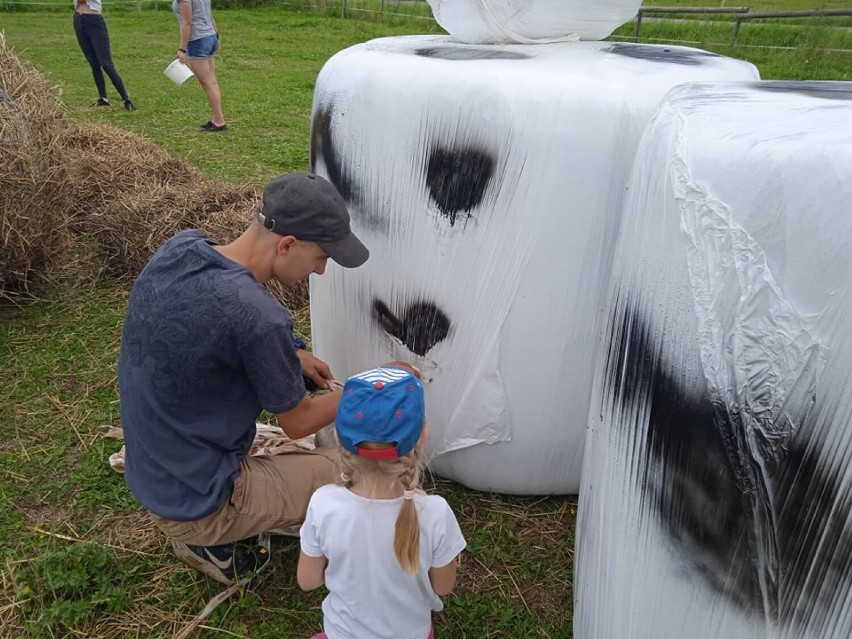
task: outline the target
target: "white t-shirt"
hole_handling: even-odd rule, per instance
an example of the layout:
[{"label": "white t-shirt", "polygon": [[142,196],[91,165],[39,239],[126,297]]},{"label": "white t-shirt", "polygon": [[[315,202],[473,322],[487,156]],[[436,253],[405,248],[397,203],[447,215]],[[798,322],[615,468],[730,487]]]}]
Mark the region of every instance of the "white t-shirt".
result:
[{"label": "white t-shirt", "polygon": [[330,639],[427,639],[431,626],[431,611],[441,611],[444,605],[432,589],[428,576],[429,568],[446,566],[465,548],[466,543],[455,517],[446,500],[436,495],[416,495],[415,500],[420,526],[420,572],[415,575],[408,574],[400,567],[393,550],[395,523],[404,498],[378,500],[362,497],[341,486],[327,485],[318,489],[311,498],[300,534],[302,552],[311,557],[325,556],[328,560],[324,581],[330,593],[323,602],[324,631]]}]

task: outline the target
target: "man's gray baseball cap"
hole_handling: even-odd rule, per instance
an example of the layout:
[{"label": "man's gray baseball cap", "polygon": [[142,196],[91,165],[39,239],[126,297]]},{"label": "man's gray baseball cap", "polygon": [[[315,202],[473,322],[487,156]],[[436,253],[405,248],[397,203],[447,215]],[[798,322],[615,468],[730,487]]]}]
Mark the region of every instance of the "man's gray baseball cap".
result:
[{"label": "man's gray baseball cap", "polygon": [[342,197],[333,185],[321,176],[306,172],[296,172],[279,175],[264,186],[262,206],[258,213],[258,219],[264,227],[280,235],[291,235],[300,240],[318,243],[333,261],[346,268],[354,268],[362,265],[369,258],[369,251],[351,230],[349,213]]}]

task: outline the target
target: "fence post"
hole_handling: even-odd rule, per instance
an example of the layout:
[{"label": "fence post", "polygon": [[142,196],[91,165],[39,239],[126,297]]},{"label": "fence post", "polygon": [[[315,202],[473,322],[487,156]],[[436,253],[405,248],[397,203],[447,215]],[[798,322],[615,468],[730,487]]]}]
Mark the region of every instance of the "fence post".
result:
[{"label": "fence post", "polygon": [[385,1],[381,0],[380,16],[380,20],[382,24],[384,21],[385,5]]},{"label": "fence post", "polygon": [[141,12],[142,10],[142,0],[136,0],[135,5],[136,3],[136,8],[137,12]]},{"label": "fence post", "polygon": [[344,18],[346,17],[346,0],[342,0],[342,6],[341,17]]},{"label": "fence post", "polygon": [[636,25],[634,37],[634,41],[638,43],[639,41],[639,37],[642,19],[642,15],[643,13],[641,8],[637,11],[636,21]]},{"label": "fence post", "polygon": [[732,36],[732,40],[731,44],[732,48],[736,47],[738,37],[738,33],[740,28],[741,23],[741,19],[740,15],[735,15],[735,23],[733,32]]}]

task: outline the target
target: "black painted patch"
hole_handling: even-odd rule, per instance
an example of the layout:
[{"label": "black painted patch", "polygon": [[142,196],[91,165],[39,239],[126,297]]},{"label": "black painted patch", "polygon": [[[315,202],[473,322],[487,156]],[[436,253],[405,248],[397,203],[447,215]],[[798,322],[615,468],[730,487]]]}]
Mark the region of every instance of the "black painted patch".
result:
[{"label": "black painted patch", "polygon": [[414,52],[419,56],[456,61],[487,60],[516,60],[529,59],[531,56],[518,52],[465,47],[452,47],[444,46],[418,49]]},{"label": "black painted patch", "polygon": [[357,194],[353,179],[346,172],[344,163],[334,142],[332,127],[332,119],[334,108],[333,104],[328,104],[317,109],[312,120],[311,131],[310,166],[312,172],[316,172],[318,160],[321,160],[326,170],[328,179],[337,189],[347,203],[352,203]]},{"label": "black painted patch", "polygon": [[607,364],[608,391],[621,406],[621,414],[631,414],[645,397],[649,398],[650,412],[647,436],[648,474],[642,478],[644,497],[659,514],[663,528],[678,548],[691,568],[719,592],[723,593],[742,608],[752,610],[763,609],[755,567],[743,559],[754,545],[743,502],[715,424],[713,409],[707,395],[693,396],[680,387],[678,381],[665,373],[646,325],[635,310],[629,308],[614,338]]},{"label": "black painted patch", "polygon": [[781,625],[795,636],[832,636],[832,606],[845,599],[852,585],[852,526],[848,522],[852,513],[852,495],[842,492],[839,472],[826,463],[815,429],[816,419],[810,411],[783,453],[764,466],[764,476],[747,444],[739,408],[712,402],[706,389],[685,389],[682,374],[669,370],[659,346],[661,338],[652,334],[649,324],[635,308],[627,308],[624,318],[614,326],[606,371],[607,394],[614,399],[622,415],[629,415],[641,407],[649,409],[647,440],[647,472],[641,479],[645,506],[658,511],[662,527],[688,566],[708,584],[741,609]]},{"label": "black painted patch", "polygon": [[673,48],[661,46],[621,43],[616,43],[609,46],[605,51],[618,55],[655,62],[693,66],[703,65],[708,58],[720,56],[709,52],[692,49]]},{"label": "black painted patch", "polygon": [[794,92],[812,97],[835,100],[843,100],[847,101],[852,100],[852,83],[809,82],[787,81],[765,81],[750,84],[755,88],[766,91],[775,92]]},{"label": "black painted patch", "polygon": [[492,155],[484,150],[470,147],[457,149],[433,147],[429,153],[426,165],[426,184],[431,198],[453,226],[463,213],[467,213],[481,202],[491,180],[496,162]]},{"label": "black painted patch", "polygon": [[409,305],[402,313],[399,320],[381,300],[376,299],[373,303],[375,317],[380,326],[388,333],[400,340],[413,352],[421,356],[425,355],[433,346],[447,337],[451,324],[446,314],[434,304],[430,302],[416,302]]}]

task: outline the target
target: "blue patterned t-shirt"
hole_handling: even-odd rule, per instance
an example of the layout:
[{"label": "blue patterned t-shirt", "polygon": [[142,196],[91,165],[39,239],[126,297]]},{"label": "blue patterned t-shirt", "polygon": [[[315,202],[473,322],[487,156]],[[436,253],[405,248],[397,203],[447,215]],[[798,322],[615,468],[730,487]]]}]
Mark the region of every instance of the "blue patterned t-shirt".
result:
[{"label": "blue patterned t-shirt", "polygon": [[132,288],[123,330],[118,368],[121,419],[125,437],[125,481],[144,507],[164,518],[180,521],[192,521],[215,511],[230,496],[243,457],[247,454],[255,436],[255,421],[262,409],[275,413],[291,410],[303,399],[306,391],[292,337],[292,320],[288,312],[246,268],[228,259],[213,248],[214,242],[198,230],[183,231],[166,242],[143,270]]}]

